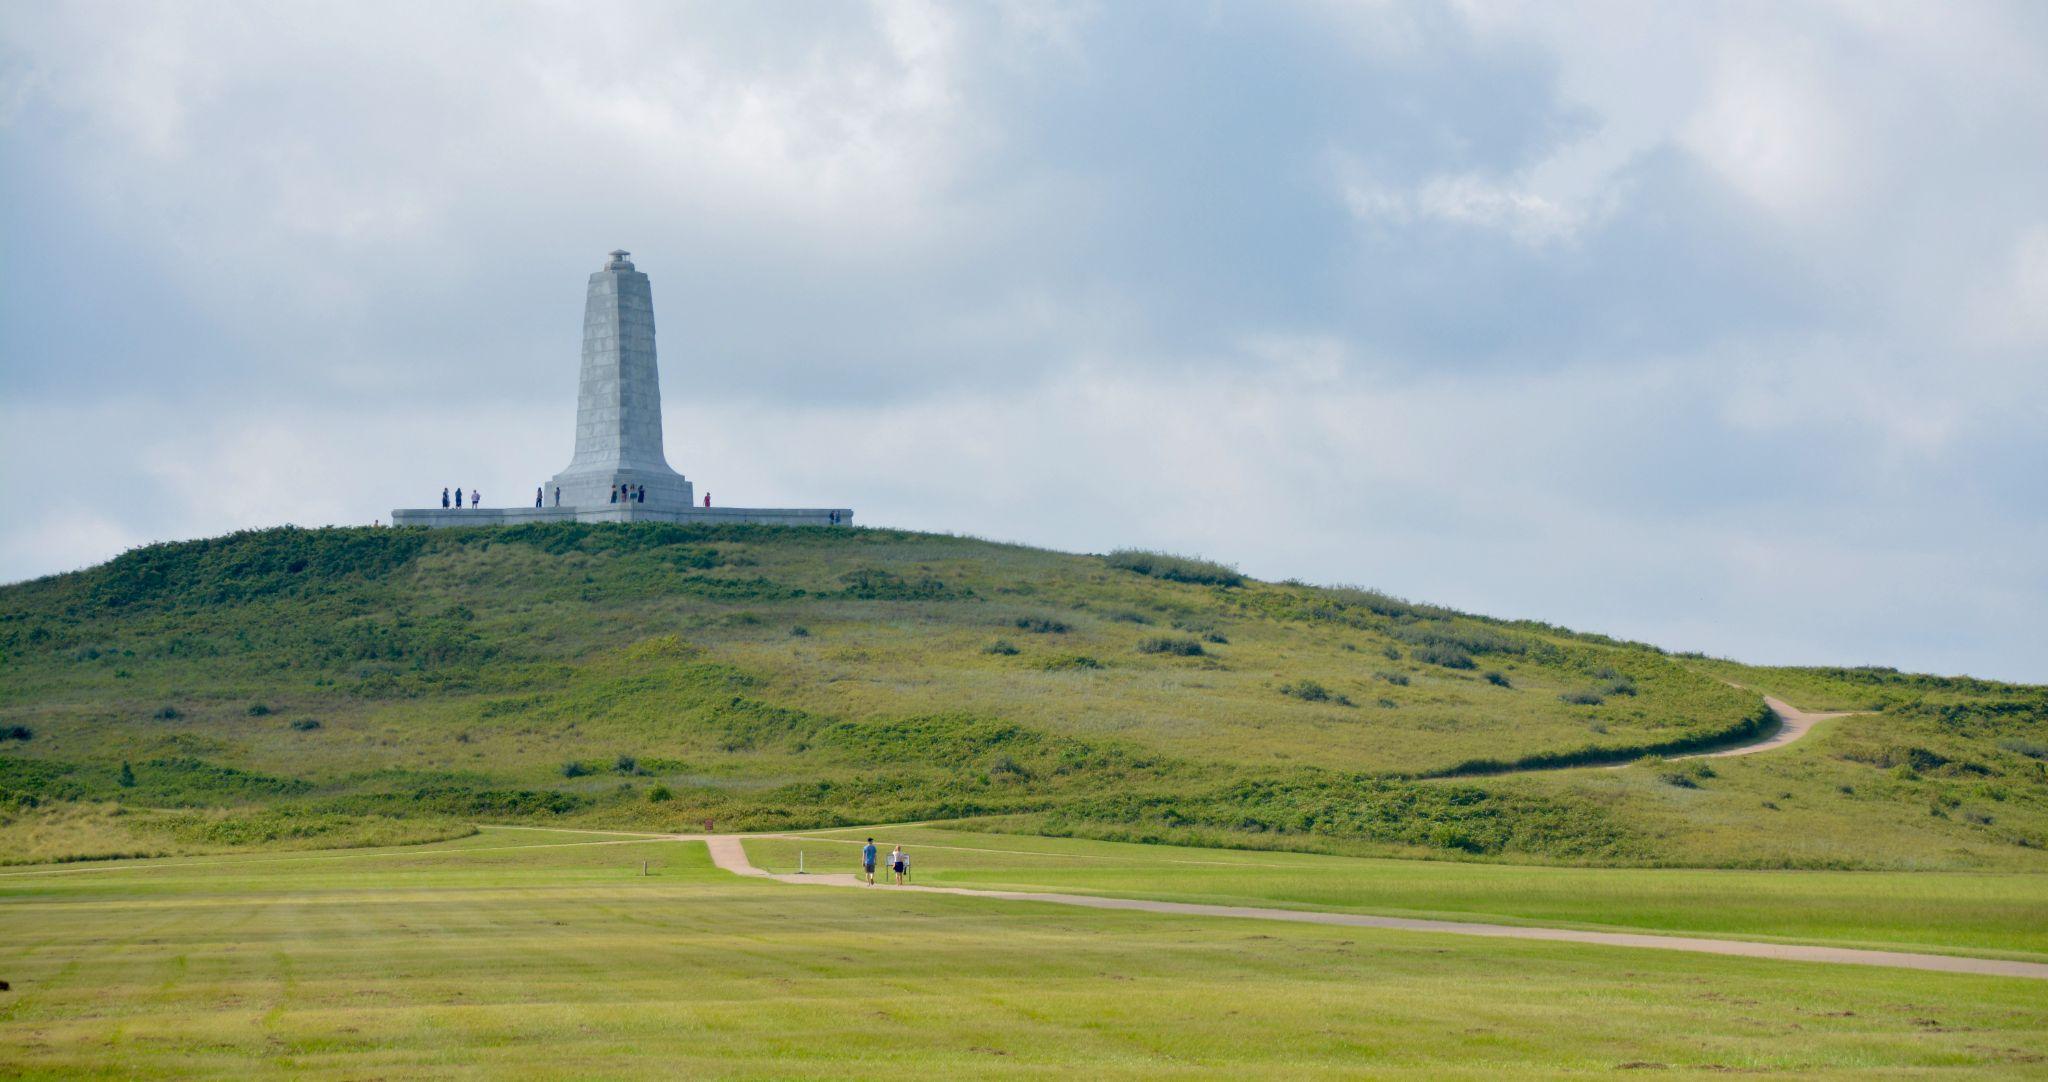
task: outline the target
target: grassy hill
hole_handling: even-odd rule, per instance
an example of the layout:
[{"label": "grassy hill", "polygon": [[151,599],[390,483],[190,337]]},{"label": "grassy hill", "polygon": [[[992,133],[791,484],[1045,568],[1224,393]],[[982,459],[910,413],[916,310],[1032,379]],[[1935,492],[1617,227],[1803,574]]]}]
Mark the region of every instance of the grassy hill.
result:
[{"label": "grassy hill", "polygon": [[[1587,863],[1853,867],[2048,867],[2048,689],[1882,671],[1754,668],[1526,622],[1496,621],[1356,589],[1251,581],[1218,564],[1138,552],[1093,557],[900,531],[570,525],[492,530],[278,529],[140,549],[94,569],[0,589],[0,860],[41,860],[263,845],[379,844],[461,834],[477,821],[657,827],[785,828],[915,819],[971,819],[984,828],[1273,848]],[[1770,728],[1764,690],[1808,709],[1868,709],[1782,751],[1737,759],[1667,763],[1653,757],[1745,738]]]}]

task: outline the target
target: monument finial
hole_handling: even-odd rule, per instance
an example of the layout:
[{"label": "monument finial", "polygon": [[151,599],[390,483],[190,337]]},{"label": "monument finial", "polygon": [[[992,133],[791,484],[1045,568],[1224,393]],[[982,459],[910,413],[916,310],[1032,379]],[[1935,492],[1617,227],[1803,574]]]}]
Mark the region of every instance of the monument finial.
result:
[{"label": "monument finial", "polygon": [[604,269],[610,270],[621,269],[630,270],[635,268],[628,258],[630,253],[624,250],[614,250],[609,253],[610,260]]}]

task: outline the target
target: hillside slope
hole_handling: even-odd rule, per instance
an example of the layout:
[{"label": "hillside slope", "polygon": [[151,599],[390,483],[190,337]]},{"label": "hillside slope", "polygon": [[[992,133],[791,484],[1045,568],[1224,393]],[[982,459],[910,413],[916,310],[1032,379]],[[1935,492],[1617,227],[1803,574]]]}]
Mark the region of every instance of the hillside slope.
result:
[{"label": "hillside slope", "polygon": [[[1076,555],[901,531],[569,525],[468,531],[278,529],[137,550],[89,571],[0,588],[0,759],[0,797],[14,807],[1,860],[263,843],[369,841],[457,831],[476,818],[672,826],[713,818],[735,829],[996,815],[1013,829],[1277,846],[1634,863],[2039,867],[2048,827],[2048,691],[1869,670],[1762,670],[1534,624],[1494,621],[1359,590],[1251,581],[1219,566],[1151,554]],[[1782,751],[1740,760],[1514,774],[1512,768],[1610,763],[1748,737],[1770,727],[1761,690],[1809,707],[1872,709]]]}]

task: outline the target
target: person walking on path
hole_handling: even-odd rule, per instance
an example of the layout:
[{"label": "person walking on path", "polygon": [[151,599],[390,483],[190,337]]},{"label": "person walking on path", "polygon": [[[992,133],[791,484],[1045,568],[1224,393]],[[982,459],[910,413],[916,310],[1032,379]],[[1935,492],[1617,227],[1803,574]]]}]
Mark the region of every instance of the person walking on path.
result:
[{"label": "person walking on path", "polygon": [[872,838],[868,838],[866,843],[862,850],[862,860],[864,872],[868,886],[874,885],[877,853],[877,849]]},{"label": "person walking on path", "polygon": [[895,879],[896,885],[904,885],[907,871],[907,858],[899,843],[893,850],[890,856],[889,869]]},{"label": "person walking on path", "polygon": [[441,506],[445,509],[450,508],[450,493],[448,488],[444,486],[441,498]]}]

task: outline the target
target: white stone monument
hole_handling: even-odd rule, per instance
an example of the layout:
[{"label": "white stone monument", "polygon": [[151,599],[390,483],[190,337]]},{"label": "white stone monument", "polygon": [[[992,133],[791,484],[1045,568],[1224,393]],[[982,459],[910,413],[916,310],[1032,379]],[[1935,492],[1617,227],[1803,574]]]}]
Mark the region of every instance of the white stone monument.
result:
[{"label": "white stone monument", "polygon": [[650,279],[629,261],[627,251],[617,250],[588,281],[584,319],[575,447],[570,464],[543,486],[542,507],[397,509],[392,512],[393,525],[464,526],[554,521],[608,521],[741,522],[790,525],[851,525],[853,511],[846,508],[739,508],[696,506],[692,483],[669,466],[665,456]]},{"label": "white stone monument", "polygon": [[646,488],[645,507],[689,508],[693,501],[693,486],[667,464],[664,451],[650,278],[636,269],[623,250],[610,253],[610,261],[589,279],[584,317],[575,452],[570,465],[552,479],[548,493],[559,486],[563,504],[578,506],[608,504],[617,487]]}]

